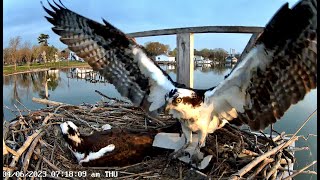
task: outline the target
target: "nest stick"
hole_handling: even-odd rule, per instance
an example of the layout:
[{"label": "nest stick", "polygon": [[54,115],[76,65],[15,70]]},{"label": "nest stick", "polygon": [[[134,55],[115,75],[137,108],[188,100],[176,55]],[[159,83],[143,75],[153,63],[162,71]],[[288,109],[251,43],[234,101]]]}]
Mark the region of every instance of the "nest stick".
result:
[{"label": "nest stick", "polygon": [[99,131],[99,129],[92,126],[86,121],[85,121],[81,119],[76,115],[64,109],[65,112],[71,116],[72,116],[77,120],[85,124],[89,127],[96,131]]},{"label": "nest stick", "polygon": [[317,163],[317,161],[313,161],[313,162],[301,169],[295,172],[295,173],[291,175],[286,177],[285,179],[284,177],[284,180],[288,180],[291,179],[297,175],[301,173],[305,170],[310,167],[316,163]]},{"label": "nest stick", "polygon": [[243,148],[242,153],[250,156],[259,156],[259,154],[249,150],[245,149],[244,150]]},{"label": "nest stick", "polygon": [[32,111],[30,110],[23,104],[17,99],[15,99],[18,103],[24,107],[29,113]]},{"label": "nest stick", "polygon": [[49,100],[45,99],[37,98],[33,97],[32,100],[34,102],[47,105],[54,106],[67,105],[71,105],[69,104],[63,103]]},{"label": "nest stick", "polygon": [[267,174],[266,179],[268,179],[273,176],[277,173],[277,170],[280,166],[281,157],[282,153],[278,153],[277,155],[277,159],[276,161],[272,166],[270,170]]},{"label": "nest stick", "polygon": [[104,97],[108,99],[113,100],[124,103],[126,103],[126,102],[119,99],[110,97],[97,90],[95,90],[95,92]]},{"label": "nest stick", "polygon": [[23,116],[19,108],[14,104],[13,104],[15,108],[16,108],[19,113],[21,118],[23,118]]},{"label": "nest stick", "polygon": [[[30,136],[28,136],[27,140],[25,142],[22,147],[21,146],[17,152],[17,153],[16,157],[15,155],[9,166],[12,168],[14,168],[16,165],[20,157],[30,145],[35,137],[36,137],[41,133],[41,129],[40,131],[36,132]],[[12,173],[13,171],[13,169],[11,169],[10,168],[9,173]],[[8,176],[4,178],[7,180],[10,177]]]},{"label": "nest stick", "polygon": [[272,141],[275,142],[281,139],[282,139],[285,134],[285,132],[281,132],[281,134],[273,138]]},{"label": "nest stick", "polygon": [[3,155],[5,155],[9,153],[13,154],[12,155],[16,156],[19,154],[17,152],[6,145],[4,139],[3,142]]},{"label": "nest stick", "polygon": [[267,158],[261,163],[261,165],[257,168],[256,169],[247,179],[250,180],[256,179],[254,178],[260,173],[262,169],[264,169],[265,166],[274,161],[273,159]]},{"label": "nest stick", "polygon": [[292,138],[287,142],[280,145],[274,148],[267,152],[256,158],[250,163],[245,166],[240,170],[236,173],[232,175],[230,175],[232,176],[228,179],[235,180],[240,178],[248,172],[259,163],[263,160],[272,155],[276,153],[280,150],[283,149],[288,146],[292,144],[298,138]]},{"label": "nest stick", "polygon": [[44,161],[42,162],[44,162],[50,166],[54,171],[61,171],[58,167],[53,164],[48,160],[44,157],[38,152],[34,150],[34,154],[35,154],[40,158]]},{"label": "nest stick", "polygon": [[283,146],[287,146],[288,142],[289,144],[290,142],[297,134],[306,124],[317,111],[317,108],[316,110],[312,112],[309,116],[300,127],[293,135],[287,142],[283,144]]},{"label": "nest stick", "polygon": [[281,171],[288,171],[294,173],[298,172],[299,171],[300,171],[301,174],[310,174],[317,175],[317,172],[315,171],[308,170],[308,171],[293,170],[288,170],[287,168],[279,167],[278,170]]},{"label": "nest stick", "polygon": [[30,162],[30,159],[36,146],[37,145],[39,140],[44,134],[43,130],[37,137],[35,137],[29,148],[29,149],[25,156],[25,160],[24,158],[22,169],[25,174],[27,170]]},{"label": "nest stick", "polygon": [[3,123],[3,139],[7,139],[8,134],[9,130],[10,123],[8,121],[4,120]]}]

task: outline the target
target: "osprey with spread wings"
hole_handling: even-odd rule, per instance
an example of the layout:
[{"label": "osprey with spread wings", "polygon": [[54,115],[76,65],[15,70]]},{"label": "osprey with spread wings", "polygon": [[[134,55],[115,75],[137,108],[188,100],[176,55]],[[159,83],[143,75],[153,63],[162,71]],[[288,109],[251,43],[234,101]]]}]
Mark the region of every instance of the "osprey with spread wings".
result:
[{"label": "osprey with spread wings", "polygon": [[[95,70],[99,71],[108,81],[114,85],[121,95],[127,97],[136,105],[153,115],[162,109],[180,121],[183,133],[186,139],[186,144],[174,154],[174,157],[180,156],[192,141],[192,132],[198,132],[199,140],[196,150],[200,152],[200,148],[204,145],[207,134],[212,133],[217,129],[222,127],[227,122],[239,124],[248,124],[252,130],[260,130],[277,121],[291,105],[303,99],[310,90],[316,88],[317,74],[317,0],[301,0],[293,8],[289,8],[287,3],[282,6],[267,25],[254,46],[225,80],[215,87],[208,89],[192,89],[173,81],[146,53],[143,47],[139,45],[131,38],[105,20],[103,20],[104,25],[80,15],[55,2],[56,6],[49,4],[53,10],[44,9],[52,17],[46,17],[48,21],[54,25],[52,29],[55,33],[61,36],[60,40],[79,56],[85,60]],[[195,153],[191,159],[196,162],[200,160],[199,153]]]}]

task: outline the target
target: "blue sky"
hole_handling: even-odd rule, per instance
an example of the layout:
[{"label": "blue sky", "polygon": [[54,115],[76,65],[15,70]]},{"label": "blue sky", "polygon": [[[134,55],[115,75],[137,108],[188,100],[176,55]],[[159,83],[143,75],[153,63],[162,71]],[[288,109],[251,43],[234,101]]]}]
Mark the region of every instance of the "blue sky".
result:
[{"label": "blue sky", "polygon": [[[291,6],[295,4],[298,0],[197,0],[120,0],[116,1],[112,0],[81,0],[62,0],[65,6],[74,11],[95,21],[102,22],[101,18],[103,18],[126,33],[167,28],[174,28],[198,26],[230,25],[253,26],[265,26],[277,10],[286,2]],[[39,0],[30,0],[26,1],[16,0],[4,0],[4,13],[3,32],[4,37],[3,46],[7,47],[10,38],[19,35],[21,36],[23,41],[29,41],[33,44],[37,44],[37,38],[41,32],[50,35],[49,43],[61,49],[67,47],[59,41],[59,37],[53,33],[51,29],[52,25],[43,18],[46,14],[42,8]],[[199,50],[205,48],[223,48],[227,50],[231,48],[236,49],[236,52],[242,52],[250,37],[248,34],[213,34],[195,34],[194,38],[195,48]],[[146,42],[155,41],[170,45],[171,49],[175,48],[176,44],[176,35],[165,36],[137,38],[137,42],[144,45]],[[48,5],[45,0],[43,5]]]}]

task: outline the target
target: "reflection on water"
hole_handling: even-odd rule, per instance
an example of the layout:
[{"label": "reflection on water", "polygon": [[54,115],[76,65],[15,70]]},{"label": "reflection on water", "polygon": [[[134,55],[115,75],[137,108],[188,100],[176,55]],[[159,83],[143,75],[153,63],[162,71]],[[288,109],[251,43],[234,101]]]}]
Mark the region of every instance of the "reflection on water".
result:
[{"label": "reflection on water", "polygon": [[[4,107],[4,113],[5,119],[13,119],[17,113],[12,111],[16,110],[13,103],[21,110],[25,109],[15,100],[18,100],[27,107],[32,110],[40,109],[46,106],[32,102],[32,97],[44,98],[45,94],[45,84],[46,80],[50,79],[47,84],[48,86],[49,99],[55,101],[78,105],[84,102],[89,103],[94,103],[101,100],[101,96],[94,92],[97,89],[108,96],[123,99],[117,91],[114,86],[110,84],[96,72],[94,72],[89,69],[64,69],[62,70],[53,70],[31,73],[21,74],[3,77],[3,102],[10,110]],[[285,131],[288,133],[294,133],[311,112],[316,109],[317,90],[313,90],[307,95],[303,101],[291,107],[282,119],[275,124],[276,130],[280,131]],[[218,85],[230,71],[231,67],[216,65],[208,65],[206,66],[196,67],[194,71],[194,88],[203,89]],[[315,137],[310,137],[308,141],[301,140],[297,142],[297,146],[307,146],[311,147],[310,153],[302,152],[296,152],[296,156],[298,160],[295,168],[301,168],[312,161],[317,158],[317,143]],[[317,126],[316,116],[314,116],[298,135],[317,134],[316,128]],[[173,80],[176,80],[176,70],[175,66],[170,65],[168,66],[160,66],[169,74]]]},{"label": "reflection on water", "polygon": [[10,103],[11,105],[17,102],[15,101],[17,100],[21,102],[25,101],[22,98],[31,94],[36,94],[40,97],[44,97],[43,93],[44,91],[44,85],[46,81],[46,80],[50,78],[50,81],[48,81],[48,89],[52,91],[54,91],[58,86],[59,82],[61,79],[59,75],[59,71],[57,70],[50,70],[48,71],[43,71],[34,73],[16,74],[18,75],[8,76],[4,76],[3,78],[4,86],[4,90],[8,90],[8,94],[4,93],[4,97],[5,96],[10,98]]}]

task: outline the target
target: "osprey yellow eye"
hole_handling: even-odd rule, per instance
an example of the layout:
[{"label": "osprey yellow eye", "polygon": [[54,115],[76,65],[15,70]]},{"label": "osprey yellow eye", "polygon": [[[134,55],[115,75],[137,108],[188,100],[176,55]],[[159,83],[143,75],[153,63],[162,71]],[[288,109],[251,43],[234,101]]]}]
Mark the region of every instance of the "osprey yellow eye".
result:
[{"label": "osprey yellow eye", "polygon": [[182,100],[183,99],[179,97],[175,99],[176,103],[180,103]]}]

